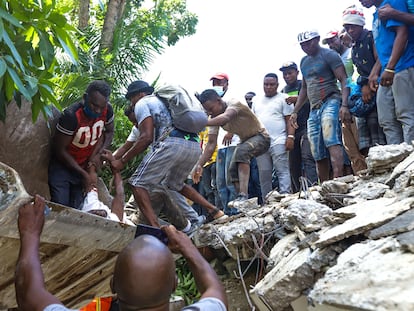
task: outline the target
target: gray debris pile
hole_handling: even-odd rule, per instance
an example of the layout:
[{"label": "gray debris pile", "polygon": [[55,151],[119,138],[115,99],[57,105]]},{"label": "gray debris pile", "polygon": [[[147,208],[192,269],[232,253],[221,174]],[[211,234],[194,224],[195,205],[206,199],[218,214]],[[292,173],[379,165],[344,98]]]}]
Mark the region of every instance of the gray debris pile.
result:
[{"label": "gray debris pile", "polygon": [[230,217],[226,223],[203,225],[193,239],[199,247],[207,246],[223,252],[235,261],[260,259],[266,262],[265,276],[250,290],[248,299],[256,310],[408,310],[414,310],[414,208],[414,147],[407,144],[372,147],[367,158],[368,168],[361,176],[346,176],[292,195],[281,195],[276,192],[270,194],[265,205],[259,208],[253,198],[244,203],[242,214]]}]

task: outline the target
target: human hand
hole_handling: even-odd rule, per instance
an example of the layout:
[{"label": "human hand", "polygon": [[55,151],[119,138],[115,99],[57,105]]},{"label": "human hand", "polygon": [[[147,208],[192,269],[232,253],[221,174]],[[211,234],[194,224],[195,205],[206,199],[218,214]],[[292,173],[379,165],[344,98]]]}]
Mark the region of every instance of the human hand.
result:
[{"label": "human hand", "polygon": [[385,5],[379,8],[378,11],[378,15],[380,19],[385,21],[386,20],[395,18],[394,17],[395,9],[392,8],[389,4],[385,4]]},{"label": "human hand", "polygon": [[378,76],[376,75],[371,76],[370,74],[368,85],[369,83],[369,86],[372,92],[376,93],[378,88]]},{"label": "human hand", "polygon": [[294,148],[294,138],[291,137],[287,137],[285,145],[286,150],[289,151],[293,150]]},{"label": "human hand", "polygon": [[203,169],[200,164],[196,164],[193,169],[191,174],[193,183],[196,184],[198,184],[200,181],[202,175]]},{"label": "human hand", "polygon": [[380,81],[380,85],[385,87],[389,87],[392,86],[394,77],[394,72],[386,71],[384,70],[382,74],[381,73]]},{"label": "human hand", "polygon": [[106,149],[104,149],[101,154],[101,157],[105,160],[111,162],[115,160],[115,158],[112,153],[112,152]]},{"label": "human hand", "polygon": [[368,84],[367,84],[363,86],[361,90],[363,102],[366,103],[368,103],[371,99],[373,95],[373,93],[371,89]]},{"label": "human hand", "polygon": [[224,137],[222,143],[224,144],[222,145],[228,146],[232,143],[233,133],[231,133],[227,132]]},{"label": "human hand", "polygon": [[182,254],[188,250],[190,249],[194,249],[195,247],[192,242],[190,238],[184,233],[182,231],[178,231],[173,225],[168,225],[170,226],[161,226],[161,230],[167,235],[168,239],[168,246],[169,248],[173,253]]},{"label": "human hand", "polygon": [[18,229],[21,237],[27,235],[31,236],[31,235],[39,237],[42,231],[44,223],[45,217],[45,210],[46,206],[44,198],[38,195],[36,195],[33,202],[27,203],[20,207],[18,213]]},{"label": "human hand", "polygon": [[340,113],[340,121],[344,123],[352,123],[352,117],[349,111],[349,108],[344,106],[341,106],[339,113]]},{"label": "human hand", "polygon": [[292,112],[292,115],[291,113],[289,121],[292,127],[296,129],[298,129],[299,125],[298,127],[297,120],[297,114],[296,112]]},{"label": "human hand", "polygon": [[295,104],[297,100],[298,96],[296,95],[292,96],[290,96],[286,98],[286,103],[291,104]]}]

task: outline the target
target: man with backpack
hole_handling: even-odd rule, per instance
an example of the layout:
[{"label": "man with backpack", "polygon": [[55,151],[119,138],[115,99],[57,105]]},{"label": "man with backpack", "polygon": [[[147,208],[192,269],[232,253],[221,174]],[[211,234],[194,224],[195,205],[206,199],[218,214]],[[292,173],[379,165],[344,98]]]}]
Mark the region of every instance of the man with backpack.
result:
[{"label": "man with backpack", "polygon": [[[139,136],[134,145],[119,159],[112,161],[111,165],[115,168],[121,170],[125,164],[139,154],[143,152],[151,145],[151,148],[129,180],[133,188],[134,197],[143,215],[151,226],[160,227],[157,216],[151,204],[150,192],[175,190],[179,192],[192,201],[198,203],[209,211],[210,219],[217,219],[225,214],[206,200],[194,189],[184,183],[198,159],[201,153],[198,134],[185,131],[176,127],[181,125],[173,123],[172,109],[156,95],[149,95],[137,100],[130,100],[133,105],[139,131]],[[171,95],[171,103],[175,97]],[[178,93],[177,98],[183,95]]]}]

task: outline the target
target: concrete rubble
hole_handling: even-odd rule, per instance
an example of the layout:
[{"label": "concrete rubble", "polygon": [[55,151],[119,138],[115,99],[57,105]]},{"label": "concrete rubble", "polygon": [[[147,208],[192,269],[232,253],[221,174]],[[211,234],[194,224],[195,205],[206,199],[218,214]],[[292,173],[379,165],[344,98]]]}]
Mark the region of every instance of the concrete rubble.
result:
[{"label": "concrete rubble", "polygon": [[377,146],[370,149],[367,159],[368,169],[357,176],[347,176],[289,195],[281,195],[275,191],[269,194],[265,206],[258,206],[255,199],[250,199],[241,206],[242,214],[230,217],[226,223],[213,223],[202,226],[193,238],[196,246],[213,248],[238,264],[225,266],[236,267],[242,262],[252,262],[258,259],[266,263],[263,277],[249,290],[247,299],[256,310],[304,311],[309,310],[414,310],[414,187],[414,147],[405,143],[400,145]]}]

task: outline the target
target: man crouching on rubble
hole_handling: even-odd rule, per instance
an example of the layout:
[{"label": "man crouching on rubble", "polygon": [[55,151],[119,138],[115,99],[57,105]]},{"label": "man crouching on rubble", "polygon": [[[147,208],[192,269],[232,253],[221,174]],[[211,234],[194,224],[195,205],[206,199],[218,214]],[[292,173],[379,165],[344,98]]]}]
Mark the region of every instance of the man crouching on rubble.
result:
[{"label": "man crouching on rubble", "polygon": [[[196,303],[181,310],[196,310],[225,311],[227,304],[226,294],[223,287],[214,271],[185,234],[176,230],[173,226],[161,227],[168,237],[168,247],[155,237],[148,235],[142,235],[131,242],[119,253],[115,266],[111,286],[113,293],[117,295],[120,310],[139,310],[168,311],[170,295],[174,292],[177,282],[174,259],[171,252],[180,253],[186,259],[193,274],[198,288],[201,293],[201,299]],[[43,228],[45,217],[44,213],[45,202],[42,197],[36,196],[34,202],[25,204],[19,209],[18,224],[21,244],[15,274],[15,281],[16,297],[19,310],[42,311],[62,311],[69,310],[53,295],[45,287],[43,273],[41,267],[39,253],[40,236]]]}]

